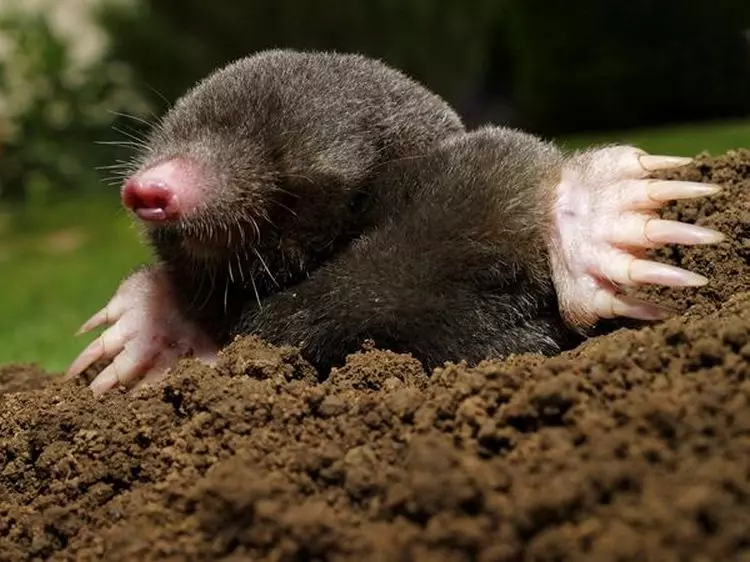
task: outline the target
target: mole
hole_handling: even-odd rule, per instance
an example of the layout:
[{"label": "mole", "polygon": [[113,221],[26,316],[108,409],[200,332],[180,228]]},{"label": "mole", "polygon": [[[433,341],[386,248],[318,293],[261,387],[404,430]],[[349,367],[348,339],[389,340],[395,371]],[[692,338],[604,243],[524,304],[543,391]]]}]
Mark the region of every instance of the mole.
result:
[{"label": "mole", "polygon": [[238,336],[253,334],[272,344],[295,346],[324,376],[369,340],[382,348],[415,356],[428,370],[449,361],[474,363],[515,353],[555,354],[587,337],[601,319],[632,318],[646,321],[664,318],[669,310],[631,297],[631,289],[646,284],[699,287],[709,281],[701,275],[647,259],[644,251],[663,244],[712,244],[724,239],[721,233],[694,225],[660,219],[658,211],[667,201],[708,196],[719,191],[717,185],[655,179],[652,172],[687,165],[691,158],[650,154],[630,145],[603,146],[572,153],[522,130],[490,124],[469,130],[448,103],[406,74],[378,60],[360,54],[278,49],[257,52],[214,71],[187,91],[154,126],[120,189],[122,203],[137,219],[156,258],[124,280],[110,301],[81,327],[80,333],[107,326],[71,364],[66,376],[77,376],[98,360],[110,361],[89,385],[97,396],[116,386],[130,388],[157,380],[183,357],[191,356],[212,364],[218,351]]}]

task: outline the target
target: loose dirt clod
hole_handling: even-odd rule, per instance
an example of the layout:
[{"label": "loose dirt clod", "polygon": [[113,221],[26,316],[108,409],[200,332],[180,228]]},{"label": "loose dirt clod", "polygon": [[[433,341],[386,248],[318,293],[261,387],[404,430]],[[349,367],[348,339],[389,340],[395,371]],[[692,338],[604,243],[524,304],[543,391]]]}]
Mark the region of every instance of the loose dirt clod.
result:
[{"label": "loose dirt clod", "polygon": [[651,297],[675,306],[681,314],[659,324],[602,335],[559,357],[520,356],[476,366],[448,365],[429,375],[410,357],[366,347],[323,383],[293,348],[274,348],[252,337],[237,341],[223,353],[215,369],[187,359],[159,385],[134,393],[114,392],[96,401],[80,382],[47,381],[33,365],[0,367],[0,560],[379,560],[513,561],[518,560],[750,560],[750,160],[750,151],[735,151],[716,158],[701,155],[680,177],[723,184],[723,193],[710,199],[674,205],[665,214],[720,230],[729,238],[718,246],[660,249],[659,259],[708,275],[712,283],[700,290],[648,290]]}]

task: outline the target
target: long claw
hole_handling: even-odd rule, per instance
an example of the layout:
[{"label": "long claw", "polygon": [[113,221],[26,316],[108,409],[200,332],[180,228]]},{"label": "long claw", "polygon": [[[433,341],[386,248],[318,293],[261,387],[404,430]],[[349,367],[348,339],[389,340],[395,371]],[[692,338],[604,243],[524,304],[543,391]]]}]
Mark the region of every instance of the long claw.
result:
[{"label": "long claw", "polygon": [[[677,287],[693,287],[702,286],[708,283],[708,279],[700,275],[680,268],[665,264],[641,259],[633,259],[627,273],[630,282],[638,284],[658,284]],[[622,279],[617,281],[625,283],[628,281]]]},{"label": "long claw", "polygon": [[721,191],[721,187],[717,185],[713,184],[697,182],[666,180],[646,181],[648,196],[653,200],[663,203],[672,200],[688,199],[713,195]]},{"label": "long claw", "polygon": [[117,371],[116,362],[113,362],[97,375],[93,381],[88,385],[95,397],[99,397],[119,384],[119,376]]},{"label": "long claw", "polygon": [[691,199],[715,195],[721,191],[721,187],[717,185],[699,182],[695,182],[668,180],[639,180],[624,182],[622,186],[623,193],[622,204],[626,207],[633,209],[657,209],[669,201]]},{"label": "long claw", "polygon": [[100,337],[98,337],[89,344],[76,358],[67,370],[64,376],[64,380],[68,380],[79,375],[95,362],[104,356],[104,349]]},{"label": "long claw", "polygon": [[106,306],[100,310],[84,323],[75,335],[80,335],[100,326],[107,324],[113,324],[119,320],[126,312],[132,299],[132,294],[137,286],[129,279],[124,282]]},{"label": "long claw", "polygon": [[79,355],[70,366],[65,375],[64,379],[67,380],[79,375],[95,362],[101,359],[111,359],[123,350],[128,339],[128,335],[123,333],[119,325],[115,324],[90,343]]},{"label": "long claw", "polygon": [[692,163],[694,158],[659,155],[641,154],[638,158],[640,164],[646,172],[650,172],[685,166],[686,165]]},{"label": "long claw", "polygon": [[149,368],[151,363],[154,359],[152,355],[146,356],[139,354],[133,355],[126,349],[116,357],[114,361],[101,372],[95,378],[89,385],[95,396],[100,396],[109,390],[116,386],[127,386],[137,379],[144,370]]},{"label": "long claw", "polygon": [[110,323],[107,306],[100,310],[84,323],[77,331],[75,335],[78,336],[87,333],[96,328],[106,324]]},{"label": "long claw", "polygon": [[619,316],[648,321],[662,319],[675,312],[668,308],[624,295],[614,295],[608,290],[598,290],[594,300],[595,310],[600,317],[605,318],[614,318]]},{"label": "long claw", "polygon": [[609,237],[609,241],[615,245],[647,248],[667,244],[682,244],[689,245],[718,243],[724,240],[724,235],[717,231],[692,224],[654,218],[650,215],[641,213],[629,213],[614,224],[613,231]]},{"label": "long claw", "polygon": [[658,219],[648,221],[645,230],[645,235],[648,241],[658,244],[683,244],[687,245],[708,244],[712,244],[720,242],[724,240],[724,235],[717,231],[710,229],[687,223]]}]

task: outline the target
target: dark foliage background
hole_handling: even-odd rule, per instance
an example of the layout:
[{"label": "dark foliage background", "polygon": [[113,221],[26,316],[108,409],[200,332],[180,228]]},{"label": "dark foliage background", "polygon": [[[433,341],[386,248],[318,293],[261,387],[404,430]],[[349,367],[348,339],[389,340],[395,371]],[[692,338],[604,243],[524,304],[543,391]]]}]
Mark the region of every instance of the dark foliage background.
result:
[{"label": "dark foliage background", "polygon": [[[141,123],[111,114],[109,119],[88,119],[88,108],[118,87],[109,79],[111,68],[127,66],[138,94],[152,111],[137,116],[152,120],[192,84],[217,67],[258,50],[277,47],[353,51],[380,58],[420,80],[450,101],[472,126],[489,121],[514,125],[548,136],[585,131],[742,116],[750,114],[750,3],[746,0],[629,0],[625,2],[594,0],[359,0],[351,3],[334,0],[137,0],[134,6],[108,7],[99,14],[111,37],[112,50],[81,90],[67,91],[54,81],[48,94],[14,125],[21,132],[9,140],[0,135],[0,199],[29,199],[34,193],[77,190],[92,183],[93,169],[117,158],[107,146],[94,147],[93,140],[123,139],[122,131],[138,135],[145,129]],[[16,32],[23,29],[41,72],[53,77],[66,54],[39,21],[35,38],[28,39],[29,22],[16,23]],[[46,116],[50,102],[63,99],[70,107],[66,122],[53,124]],[[0,60],[0,90],[4,87]],[[129,108],[112,106],[114,112]]]},{"label": "dark foliage background", "polygon": [[750,2],[739,0],[631,0],[624,2],[585,0],[554,2],[547,0],[363,0],[345,3],[333,0],[271,0],[207,2],[200,0],[147,0],[137,12],[109,12],[106,19],[116,41],[115,56],[134,65],[143,80],[171,101],[189,85],[218,65],[257,50],[283,46],[304,49],[331,49],[362,52],[383,59],[423,81],[467,114],[471,121],[498,116],[548,134],[740,115],[750,110],[750,48],[742,30],[750,26]]},{"label": "dark foliage background", "polygon": [[516,0],[509,2],[505,22],[514,65],[514,100],[532,127],[551,132],[614,128],[744,115],[750,107],[750,47],[743,31],[750,26],[750,2],[735,0],[692,1],[688,0],[629,0],[625,2],[578,0],[571,2],[550,2],[546,0]]}]

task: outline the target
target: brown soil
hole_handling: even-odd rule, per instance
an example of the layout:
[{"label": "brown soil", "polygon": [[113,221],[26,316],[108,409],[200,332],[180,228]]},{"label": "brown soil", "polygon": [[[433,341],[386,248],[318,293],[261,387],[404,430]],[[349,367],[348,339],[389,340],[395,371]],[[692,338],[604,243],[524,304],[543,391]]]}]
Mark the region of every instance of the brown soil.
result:
[{"label": "brown soil", "polygon": [[117,391],[98,401],[78,383],[44,382],[43,373],[29,366],[0,368],[0,560],[445,560],[516,561],[609,560],[750,560],[750,151],[737,151],[716,159],[702,155],[683,177],[721,183],[726,191],[710,200],[672,206],[666,214],[723,230],[730,238],[717,247],[661,250],[661,258],[709,275],[712,282],[704,289],[651,293],[679,307],[679,316],[646,328],[624,329],[596,338],[557,358],[522,356],[469,368],[451,364],[429,376],[409,357],[371,349],[355,355],[325,383],[316,384],[314,371],[291,349],[272,348],[250,337],[225,350],[215,370],[186,360],[161,385],[130,395]]}]

